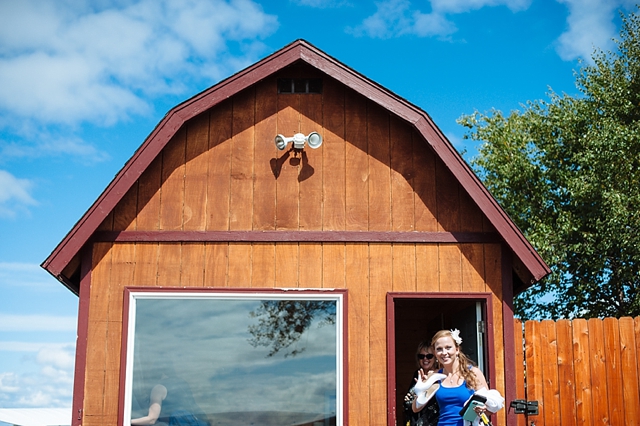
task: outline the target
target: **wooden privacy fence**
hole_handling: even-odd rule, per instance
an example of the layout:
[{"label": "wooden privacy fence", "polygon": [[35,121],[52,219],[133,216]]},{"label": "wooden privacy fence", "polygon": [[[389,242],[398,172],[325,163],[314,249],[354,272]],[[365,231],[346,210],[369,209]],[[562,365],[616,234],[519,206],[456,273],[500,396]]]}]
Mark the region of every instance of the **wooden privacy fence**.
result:
[{"label": "wooden privacy fence", "polygon": [[528,321],[523,324],[520,320],[515,319],[517,398],[529,401],[538,401],[540,412],[536,415],[517,415],[518,426],[541,426],[640,425],[640,317],[632,318],[621,318],[558,320]]}]

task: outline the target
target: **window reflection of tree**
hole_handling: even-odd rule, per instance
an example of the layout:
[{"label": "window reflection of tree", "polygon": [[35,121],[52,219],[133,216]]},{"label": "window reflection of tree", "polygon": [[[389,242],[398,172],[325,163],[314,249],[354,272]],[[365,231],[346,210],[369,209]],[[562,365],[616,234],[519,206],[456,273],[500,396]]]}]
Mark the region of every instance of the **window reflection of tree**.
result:
[{"label": "window reflection of tree", "polygon": [[[250,312],[250,316],[258,319],[258,325],[249,325],[249,332],[252,336],[248,342],[254,347],[262,346],[270,348],[268,358],[286,349],[297,342],[315,319],[319,321],[319,325],[335,325],[336,307],[336,301],[308,300],[263,300],[258,308]],[[306,347],[301,347],[284,352],[284,357],[294,356],[304,351]]]}]

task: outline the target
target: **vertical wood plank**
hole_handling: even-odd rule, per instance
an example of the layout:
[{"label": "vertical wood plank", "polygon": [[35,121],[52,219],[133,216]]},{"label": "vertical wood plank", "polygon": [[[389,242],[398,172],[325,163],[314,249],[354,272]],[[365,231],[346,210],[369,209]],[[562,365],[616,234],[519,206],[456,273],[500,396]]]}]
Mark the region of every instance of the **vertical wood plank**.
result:
[{"label": "vertical wood plank", "polygon": [[229,230],[249,230],[252,226],[253,208],[254,140],[255,92],[253,88],[248,88],[234,96],[233,103],[233,130],[231,154],[231,172],[229,218]]},{"label": "vertical wood plank", "polygon": [[434,153],[420,134],[414,131],[412,139],[414,168],[415,214],[415,229],[419,231],[436,232],[438,227],[436,216],[437,209],[436,200],[436,178],[435,174],[436,166],[436,158]]},{"label": "vertical wood plank", "polygon": [[[301,155],[294,150],[291,142],[279,155],[280,172],[277,179],[276,202],[276,228],[284,230],[297,230],[299,226],[299,187],[298,178]],[[301,94],[280,94],[277,98],[277,125],[278,133],[289,138],[300,131],[300,116],[299,109]]]},{"label": "vertical wood plank", "polygon": [[[503,326],[494,326],[497,324],[503,324],[503,313],[501,295],[492,298],[493,304],[493,330],[494,342],[501,342],[494,345],[494,359],[489,361],[493,363],[493,369],[491,372],[491,377],[488,377],[490,387],[493,387],[505,396],[505,388],[506,384],[505,373],[506,369],[505,364],[505,348],[503,342],[505,342],[504,330]],[[496,414],[497,423],[501,423],[506,422],[506,411],[502,410]]]},{"label": "vertical wood plank", "polygon": [[272,164],[278,155],[278,151],[274,143],[274,139],[277,134],[277,87],[275,78],[268,78],[256,85],[255,150],[254,156],[255,162],[255,175],[253,195],[254,202],[253,215],[253,230],[275,230],[276,206],[276,178],[272,169]]},{"label": "vertical wood plank", "polygon": [[[634,327],[636,343],[636,353],[640,355],[640,316],[634,318]],[[638,372],[639,377],[640,375],[640,356],[638,356],[637,358]],[[640,387],[640,382],[638,382],[638,386]]]},{"label": "vertical wood plank", "polygon": [[181,281],[181,285],[187,287],[204,287],[204,269],[205,251],[203,243],[183,243],[182,247],[181,272],[182,270]]},{"label": "vertical wood plank", "polygon": [[562,319],[556,322],[556,329],[558,360],[558,374],[560,397],[560,416],[563,426],[577,426],[576,415],[576,389],[574,365],[573,354],[573,337],[571,321]]},{"label": "vertical wood plank", "polygon": [[205,279],[204,283],[205,287],[228,287],[229,246],[229,243],[207,243],[205,246]]},{"label": "vertical wood plank", "polygon": [[484,291],[490,291],[501,301],[503,297],[502,280],[502,249],[500,244],[484,244],[484,257],[485,263],[484,267],[485,273],[485,280],[486,286]]},{"label": "vertical wood plank", "polygon": [[621,354],[620,359],[620,369],[623,373],[623,400],[625,419],[625,424],[629,425],[640,419],[640,384],[637,364],[638,355],[634,330],[634,320],[629,317],[623,317],[619,319],[620,341]]},{"label": "vertical wood plank", "polygon": [[484,215],[478,206],[465,191],[464,188],[460,188],[459,193],[459,198],[460,232],[483,232],[483,221]]},{"label": "vertical wood plank", "polygon": [[158,248],[158,254],[157,279],[156,284],[161,287],[170,286],[179,286],[181,282],[181,257],[182,245],[179,243],[161,243]]},{"label": "vertical wood plank", "polygon": [[[526,400],[525,387],[525,382],[526,378],[525,371],[524,342],[523,325],[521,320],[517,318],[514,318],[514,337],[515,359],[515,372],[516,394],[516,399]],[[524,415],[516,415],[517,422],[517,426],[526,426],[526,419]]]},{"label": "vertical wood plank", "polygon": [[460,230],[460,222],[459,185],[458,181],[447,168],[441,160],[436,160],[436,186],[437,208],[438,231],[453,232]]},{"label": "vertical wood plank", "polygon": [[96,231],[111,231],[113,230],[114,218],[114,211],[111,211],[98,227]]},{"label": "vertical wood plank", "polygon": [[[534,421],[537,426],[545,426],[545,412],[546,406],[544,398],[542,362],[542,356],[541,352],[542,344],[540,340],[540,324],[536,321],[527,321],[525,324],[525,350],[527,382],[527,400],[531,401],[536,400],[539,402],[539,414],[536,416],[528,416],[527,421]],[[547,426],[554,426],[553,424]]]},{"label": "vertical wood plank", "polygon": [[[349,415],[350,423],[359,424],[372,424],[369,411],[372,404],[370,397],[370,331],[369,327],[370,319],[368,244],[347,244],[345,248],[346,278],[350,293],[348,314],[349,332],[349,365],[359,367],[349,369]],[[379,403],[384,401],[375,401]]]},{"label": "vertical wood plank", "polygon": [[345,279],[346,279],[345,266],[345,244],[337,243],[325,243],[322,245],[323,249],[323,273],[323,288],[343,288],[347,287]]},{"label": "vertical wood plank", "polygon": [[135,268],[135,244],[131,243],[118,243],[113,246],[112,269],[107,295],[101,295],[108,300],[108,321],[118,323],[122,322],[124,287],[132,285]]},{"label": "vertical wood plank", "polygon": [[352,231],[359,231],[368,230],[369,224],[369,205],[368,200],[369,196],[368,165],[367,109],[367,101],[355,92],[347,91],[345,98],[345,124],[346,144],[345,148],[346,154],[346,202],[346,229]]},{"label": "vertical wood plank", "polygon": [[369,230],[386,231],[391,230],[391,177],[390,170],[391,162],[389,124],[389,113],[373,103],[369,103],[367,119],[369,142]]},{"label": "vertical wood plank", "polygon": [[138,182],[136,182],[127,192],[124,196],[118,203],[114,209],[113,214],[113,230],[119,231],[130,230],[136,230],[136,224],[137,201],[138,193]]},{"label": "vertical wood plank", "polygon": [[159,247],[159,243],[137,243],[134,256],[135,262],[135,268],[133,276],[133,286],[155,286],[157,281]]},{"label": "vertical wood plank", "polygon": [[[106,368],[107,340],[107,321],[89,321],[89,331],[87,335],[87,373],[91,373],[86,376],[85,380],[92,383],[92,388],[85,387],[85,393],[88,393],[95,390],[93,386],[98,387],[102,390],[104,387],[104,375],[96,373],[99,371],[103,373]],[[98,395],[92,395],[89,404],[93,406],[92,414],[102,414],[102,394]],[[87,404],[87,399],[85,394],[85,404]],[[100,379],[100,383],[96,382]]]},{"label": "vertical wood plank", "polygon": [[387,345],[386,337],[387,333],[387,325],[386,316],[381,313],[386,312],[386,296],[392,277],[392,252],[390,244],[369,244],[369,250],[370,308],[371,315],[370,320],[370,359],[375,361],[370,364],[370,417],[369,421],[371,425],[381,426],[386,425],[387,413]]},{"label": "vertical wood plank", "polygon": [[[323,214],[323,171],[324,143],[321,147],[314,149],[307,147],[302,154],[300,168],[298,174],[300,207],[299,226],[300,230],[321,230]],[[319,132],[324,138],[323,117],[323,94],[306,94],[300,101],[300,128],[302,133],[306,135],[312,132]]]},{"label": "vertical wood plank", "polygon": [[550,320],[544,320],[539,325],[541,333],[541,344],[540,349],[543,361],[541,366],[542,370],[543,384],[542,391],[544,402],[544,412],[545,424],[550,425],[555,425],[560,419],[560,392],[558,383],[557,342],[556,337],[555,322]]},{"label": "vertical wood plank", "polygon": [[201,231],[205,230],[207,217],[206,210],[208,202],[207,197],[208,169],[209,162],[208,157],[209,133],[210,118],[209,113],[205,112],[195,117],[187,123],[186,138],[186,142],[185,189],[185,199],[183,211],[183,230],[196,230]]},{"label": "vertical wood plank", "polygon": [[278,243],[275,248],[276,264],[276,269],[275,274],[276,280],[275,287],[286,288],[294,288],[298,287],[298,270],[300,261],[299,256],[298,243],[294,242],[288,243]]},{"label": "vertical wood plank", "polygon": [[108,307],[109,299],[97,290],[97,283],[102,283],[106,288],[111,280],[113,248],[114,243],[96,243],[93,247],[93,260],[92,258],[93,267],[91,281],[93,291],[90,292],[89,317],[88,321],[107,321],[108,317]]},{"label": "vertical wood plank", "polygon": [[[495,347],[494,351],[495,357],[494,364],[495,368],[491,372],[492,377],[491,380],[495,380],[496,389],[502,392],[506,392],[507,381],[512,379],[505,375],[506,368],[505,363],[510,355],[505,353],[505,346],[496,342],[505,342],[505,337],[504,328],[496,325],[501,324],[505,321],[503,301],[503,261],[509,261],[503,258],[503,247],[498,244],[485,244],[483,248],[485,282],[484,291],[491,292],[495,296],[491,298],[493,313],[493,331]],[[506,421],[506,411],[498,414],[499,421]],[[482,288],[481,284],[476,286],[478,289]],[[510,322],[511,316],[507,316]]]},{"label": "vertical wood plank", "polygon": [[86,363],[83,406],[84,414],[102,416],[104,405],[104,396],[106,361],[108,346],[107,338],[108,322],[108,298],[98,291],[98,283],[102,283],[107,289],[111,281],[113,249],[113,243],[95,243],[93,249],[92,268],[92,289],[90,299],[89,312],[86,347]]},{"label": "vertical wood plank", "polygon": [[252,247],[251,243],[230,243],[228,248],[229,252],[228,259],[229,263],[228,270],[228,286],[232,288],[246,288],[250,287],[251,283],[252,269],[249,267],[252,263]]},{"label": "vertical wood plank", "polygon": [[393,261],[392,266],[392,288],[394,292],[416,292],[416,259],[415,244],[392,244],[392,257]]},{"label": "vertical wood plank", "polygon": [[573,354],[575,375],[576,391],[576,419],[578,425],[586,425],[590,426],[594,424],[593,419],[593,411],[591,381],[591,375],[589,351],[589,330],[587,321],[584,319],[576,319],[572,321],[573,341]]},{"label": "vertical wood plank", "polygon": [[345,117],[344,96],[344,86],[333,79],[325,78],[323,92],[323,116],[325,128],[325,137],[322,148],[323,158],[323,197],[324,201],[323,220],[323,230],[344,230],[346,221],[345,179],[345,130],[344,121]]},{"label": "vertical wood plank", "polygon": [[160,191],[162,179],[162,155],[158,155],[151,163],[147,169],[143,172],[138,181],[137,213],[136,222],[137,230],[155,230],[159,229],[160,207],[160,200],[161,196]]},{"label": "vertical wood plank", "polygon": [[256,288],[270,288],[275,287],[276,273],[276,243],[253,243],[252,268],[253,272],[251,278],[252,280],[251,287]]},{"label": "vertical wood plank", "polygon": [[230,191],[231,183],[231,168],[232,128],[233,119],[232,108],[232,99],[217,105],[210,113],[210,127],[208,160],[209,164],[207,191],[207,213],[207,230],[229,230]]},{"label": "vertical wood plank", "polygon": [[82,426],[101,426],[107,424],[115,424],[116,420],[112,419],[108,419],[102,415],[97,415],[87,414],[87,410],[85,408],[82,420]]},{"label": "vertical wood plank", "polygon": [[184,198],[185,153],[186,143],[186,131],[183,125],[169,142],[162,151],[162,181],[160,203],[160,230],[178,230],[182,229]]},{"label": "vertical wood plank", "polygon": [[461,254],[458,246],[446,244],[439,244],[439,264],[438,268],[439,272],[439,283],[440,291],[445,292],[458,292],[462,291],[462,281],[461,258]]},{"label": "vertical wood plank", "polygon": [[461,257],[462,279],[462,292],[483,292],[485,289],[485,273],[484,269],[485,265],[484,252],[484,248],[482,244],[461,244],[460,247],[462,256]]},{"label": "vertical wood plank", "polygon": [[105,371],[103,359],[107,349],[106,346],[107,339],[106,326],[106,321],[95,322],[91,321],[89,324],[87,340],[87,368],[85,376],[85,389],[83,409],[85,415],[103,415],[104,403]]},{"label": "vertical wood plank", "polygon": [[595,425],[605,425],[609,424],[609,418],[608,409],[609,399],[607,393],[607,383],[606,354],[604,350],[604,336],[602,320],[594,318],[588,320],[589,336],[589,350],[591,369],[591,377],[593,400],[593,416]]},{"label": "vertical wood plank", "polygon": [[403,120],[395,116],[391,116],[390,121],[391,169],[390,168],[391,180],[391,197],[392,229],[396,231],[411,231],[415,230],[415,224],[414,209],[415,205],[413,183],[413,178],[414,174],[413,165],[412,131]]},{"label": "vertical wood plank", "polygon": [[299,277],[299,285],[303,288],[321,288],[323,283],[322,258],[322,246],[316,243],[300,243],[299,248],[300,258],[298,275]]},{"label": "vertical wood plank", "polygon": [[439,253],[437,244],[416,244],[416,290],[419,292],[439,292],[439,264],[438,259]]},{"label": "vertical wood plank", "polygon": [[624,424],[624,416],[623,373],[621,366],[621,349],[618,322],[617,318],[604,318],[603,322],[604,340],[606,351],[606,366],[607,378],[606,382],[609,405],[609,423],[615,425]]},{"label": "vertical wood plank", "polygon": [[107,345],[108,349],[107,358],[107,366],[105,372],[103,413],[106,418],[112,419],[113,424],[117,423],[119,396],[120,362],[120,356],[122,333],[122,322],[111,322],[108,327],[107,338]]}]

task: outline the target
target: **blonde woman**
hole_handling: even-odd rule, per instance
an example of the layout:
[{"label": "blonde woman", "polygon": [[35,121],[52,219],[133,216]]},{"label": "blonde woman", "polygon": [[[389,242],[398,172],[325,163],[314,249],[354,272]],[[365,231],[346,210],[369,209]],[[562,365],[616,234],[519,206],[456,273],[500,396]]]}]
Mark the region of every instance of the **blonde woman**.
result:
[{"label": "blonde woman", "polygon": [[439,412],[436,400],[432,398],[424,405],[418,405],[414,387],[421,375],[428,375],[436,371],[439,367],[430,341],[426,340],[419,344],[416,353],[416,360],[418,365],[418,369],[414,374],[409,391],[405,397],[405,425],[410,426],[436,426],[438,421]]},{"label": "blonde woman", "polygon": [[[441,367],[440,373],[444,374],[445,378],[440,381],[440,386],[435,395],[440,411],[438,426],[464,426],[464,421],[461,415],[459,414],[465,403],[477,390],[488,388],[486,380],[481,370],[476,367],[473,363],[460,349],[461,340],[458,330],[442,330],[433,335],[432,342],[436,357]],[[488,415],[493,414],[481,405],[475,408],[478,415],[484,413]],[[427,375],[421,375],[421,380],[426,381]]]}]

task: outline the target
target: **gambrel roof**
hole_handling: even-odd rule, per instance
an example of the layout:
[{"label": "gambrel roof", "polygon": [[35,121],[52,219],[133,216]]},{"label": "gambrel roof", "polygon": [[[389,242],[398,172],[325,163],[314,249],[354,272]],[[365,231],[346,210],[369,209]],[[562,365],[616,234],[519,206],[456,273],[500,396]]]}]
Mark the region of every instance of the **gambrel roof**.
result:
[{"label": "gambrel roof", "polygon": [[413,126],[429,145],[466,191],[514,254],[513,265],[522,283],[521,289],[544,277],[550,272],[549,268],[436,125],[426,112],[348,67],[307,42],[298,40],[256,63],[171,109],[94,203],[42,264],[44,268],[74,292],[78,293],[79,256],[82,250],[103,221],[186,121],[207,110],[254,84],[299,61],[306,63],[343,84]]}]

